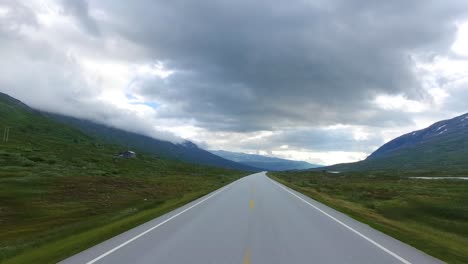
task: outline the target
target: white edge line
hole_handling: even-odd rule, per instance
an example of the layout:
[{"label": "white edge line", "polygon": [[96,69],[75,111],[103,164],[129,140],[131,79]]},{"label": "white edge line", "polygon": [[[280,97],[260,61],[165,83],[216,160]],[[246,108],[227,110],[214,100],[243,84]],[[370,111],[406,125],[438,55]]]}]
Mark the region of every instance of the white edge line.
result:
[{"label": "white edge line", "polygon": [[92,264],[98,261],[112,253],[132,242],[150,232],[166,223],[180,215],[186,212],[202,203],[223,191],[230,186],[228,185],[217,191],[216,191],[207,197],[193,205],[176,214],[160,223],[150,228],[136,236],[117,246],[99,256],[88,262],[85,264]]},{"label": "white edge line", "polygon": [[397,259],[403,263],[408,264],[412,264],[409,261],[401,257],[395,253],[381,245],[375,241],[349,226],[331,215],[314,205],[304,199],[273,180],[269,178],[267,178],[275,184],[294,196],[307,204],[333,220],[366,240]]}]

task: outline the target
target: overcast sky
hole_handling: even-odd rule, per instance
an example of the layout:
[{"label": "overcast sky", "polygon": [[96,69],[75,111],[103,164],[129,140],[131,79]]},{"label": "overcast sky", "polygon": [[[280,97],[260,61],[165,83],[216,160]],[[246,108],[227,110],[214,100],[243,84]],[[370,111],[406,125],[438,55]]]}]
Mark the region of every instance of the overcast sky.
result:
[{"label": "overcast sky", "polygon": [[7,93],[36,108],[93,120],[128,130],[176,142],[182,138],[191,140],[205,148],[255,153],[325,164],[354,161],[364,158],[383,143],[401,134],[425,127],[438,120],[468,112],[468,0],[404,0],[382,1],[352,0],[254,1],[250,0],[168,1],[121,1],[111,0],[79,1],[0,0],[0,91]]}]

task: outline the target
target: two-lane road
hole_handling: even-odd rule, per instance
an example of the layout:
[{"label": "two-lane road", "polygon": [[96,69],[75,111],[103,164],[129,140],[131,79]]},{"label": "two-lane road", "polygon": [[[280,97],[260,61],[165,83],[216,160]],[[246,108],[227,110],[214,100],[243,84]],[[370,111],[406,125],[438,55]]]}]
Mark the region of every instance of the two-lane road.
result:
[{"label": "two-lane road", "polygon": [[440,261],[344,215],[269,179],[264,173],[258,173],[241,179],[223,188],[165,215],[113,238],[63,261],[64,264],[87,263],[131,264],[150,263],[173,264],[190,263],[216,264],[225,263],[239,264],[310,263],[380,263],[441,263]]}]

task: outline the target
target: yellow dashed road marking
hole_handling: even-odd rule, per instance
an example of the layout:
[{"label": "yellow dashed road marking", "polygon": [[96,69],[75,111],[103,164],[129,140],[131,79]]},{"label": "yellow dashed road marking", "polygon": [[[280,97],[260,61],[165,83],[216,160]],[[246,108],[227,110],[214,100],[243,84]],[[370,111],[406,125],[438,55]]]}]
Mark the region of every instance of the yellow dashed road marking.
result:
[{"label": "yellow dashed road marking", "polygon": [[251,253],[249,249],[248,248],[245,252],[243,264],[249,264],[251,263],[250,259],[251,257]]},{"label": "yellow dashed road marking", "polygon": [[250,201],[250,209],[253,209],[254,207],[254,201],[252,198]]}]

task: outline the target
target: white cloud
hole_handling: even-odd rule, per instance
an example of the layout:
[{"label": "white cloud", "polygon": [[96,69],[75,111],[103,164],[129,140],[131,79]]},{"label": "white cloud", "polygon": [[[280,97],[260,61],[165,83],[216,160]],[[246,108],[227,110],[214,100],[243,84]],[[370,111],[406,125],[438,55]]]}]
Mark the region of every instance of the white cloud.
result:
[{"label": "white cloud", "polygon": [[466,22],[458,25],[458,31],[456,39],[451,48],[456,53],[460,55],[467,56],[468,56],[468,22]]},{"label": "white cloud", "polygon": [[367,154],[363,152],[356,152],[336,151],[332,151],[316,152],[304,150],[276,150],[271,152],[273,155],[281,158],[297,160],[303,160],[314,164],[325,165],[330,165],[340,163],[354,162],[355,161],[361,160],[367,157]]},{"label": "white cloud", "polygon": [[394,110],[403,112],[416,113],[420,112],[427,111],[430,106],[425,103],[405,98],[403,95],[378,95],[375,99],[374,103],[380,108],[387,110]]},{"label": "white cloud", "polygon": [[153,64],[148,64],[139,66],[137,70],[139,74],[145,75],[146,74],[156,76],[162,79],[164,79],[170,76],[171,75],[176,71],[168,69],[164,66],[164,62],[159,61]]},{"label": "white cloud", "polygon": [[0,4],[0,17],[6,17],[10,11],[10,9],[6,6],[1,6]]}]

